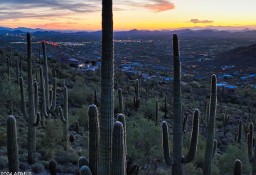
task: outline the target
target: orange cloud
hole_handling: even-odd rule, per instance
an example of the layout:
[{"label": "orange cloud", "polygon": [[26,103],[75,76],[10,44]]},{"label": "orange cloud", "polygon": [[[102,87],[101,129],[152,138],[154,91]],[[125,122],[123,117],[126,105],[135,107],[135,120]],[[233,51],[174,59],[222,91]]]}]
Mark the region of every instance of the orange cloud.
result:
[{"label": "orange cloud", "polygon": [[166,0],[160,0],[156,2],[157,3],[143,5],[143,7],[148,8],[146,9],[152,10],[156,12],[160,12],[174,9],[175,7],[176,6],[172,3]]}]

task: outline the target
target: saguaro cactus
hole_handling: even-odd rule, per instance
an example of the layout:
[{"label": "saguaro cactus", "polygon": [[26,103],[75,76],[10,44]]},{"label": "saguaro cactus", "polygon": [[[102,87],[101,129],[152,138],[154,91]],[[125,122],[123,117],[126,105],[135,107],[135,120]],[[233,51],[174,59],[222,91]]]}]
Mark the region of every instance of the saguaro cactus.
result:
[{"label": "saguaro cactus", "polygon": [[113,144],[112,168],[112,175],[125,175],[126,170],[125,167],[126,158],[125,153],[124,135],[124,130],[122,122],[116,121],[114,125],[113,132]]},{"label": "saguaro cactus", "polygon": [[112,0],[102,0],[102,55],[101,78],[101,99],[100,124],[100,148],[99,157],[100,155],[99,162],[99,175],[110,175],[111,173],[112,138],[112,133],[114,121],[114,63],[113,40],[113,21],[112,4]]},{"label": "saguaro cactus", "polygon": [[16,121],[15,117],[13,116],[8,116],[7,121],[7,145],[8,159],[9,171],[13,173],[19,171],[19,164],[18,151],[17,138]]},{"label": "saguaro cactus", "polygon": [[122,90],[120,87],[118,90],[118,97],[119,101],[118,112],[120,113],[124,113],[124,108],[123,101]]},{"label": "saguaro cactus", "polygon": [[64,114],[61,107],[59,107],[59,108],[61,119],[64,125],[64,129],[63,140],[65,143],[65,150],[69,149],[68,148],[68,133],[69,125],[68,110],[68,90],[66,86],[64,88],[64,104],[63,109],[64,107]]},{"label": "saguaro cactus", "polygon": [[[35,117],[35,110],[36,106],[34,100],[34,98],[37,96],[34,93],[33,85],[32,66],[31,48],[31,44],[30,35],[28,32],[27,37],[27,58],[28,72],[27,70],[28,78],[28,110],[27,112],[26,105],[24,91],[23,83],[23,79],[24,78],[20,77],[20,88],[21,94],[22,110],[23,116],[28,122],[28,162],[31,164],[35,162],[36,143],[35,132],[35,127],[33,126],[38,126],[34,123]],[[40,123],[38,122],[37,122],[35,123]]]},{"label": "saguaro cactus", "polygon": [[235,162],[234,171],[234,175],[242,175],[242,162],[238,159],[236,159]]},{"label": "saguaro cactus", "polygon": [[211,163],[213,156],[214,151],[214,147],[215,127],[216,114],[217,98],[217,85],[216,87],[217,80],[216,75],[213,75],[211,81],[211,91],[210,104],[210,108],[209,117],[207,125],[207,136],[205,153],[203,170],[203,174],[206,175],[210,175],[211,173]]},{"label": "saguaro cactus", "polygon": [[[196,109],[193,116],[193,126],[190,143],[190,147],[187,156],[181,158],[180,166],[182,166],[182,163],[189,163],[194,159],[197,147],[197,142],[199,130],[199,117],[200,113],[198,109]],[[164,121],[162,125],[163,133],[163,145],[165,161],[167,165],[171,165],[174,169],[174,167],[177,161],[175,161],[180,159],[177,159],[170,157],[169,151],[168,130],[168,126],[167,122]],[[185,174],[184,173],[182,167],[181,168],[181,175]]]},{"label": "saguaro cactus", "polygon": [[135,85],[135,93],[134,102],[134,106],[135,108],[139,108],[140,106],[140,82],[137,78]]},{"label": "saguaro cactus", "polygon": [[187,156],[183,158],[182,150],[183,140],[183,121],[181,105],[181,87],[180,62],[179,55],[178,38],[176,34],[174,34],[173,37],[173,60],[174,72],[173,70],[174,78],[173,88],[174,102],[173,107],[174,111],[174,115],[173,138],[173,158],[171,158],[169,154],[168,139],[168,126],[166,122],[163,122],[162,126],[163,130],[163,142],[164,154],[165,160],[167,164],[172,166],[172,174],[178,175],[182,175],[184,174],[183,170],[182,163],[188,163],[192,161],[194,157],[196,151],[197,145],[197,138],[199,127],[198,119],[199,115],[199,110],[196,110],[194,114],[193,125],[193,129],[191,137],[191,142],[188,154]]},{"label": "saguaro cactus", "polygon": [[155,112],[156,110],[155,117],[155,124],[159,123],[158,122],[159,114],[159,108],[158,101],[156,101]]},{"label": "saguaro cactus", "polygon": [[57,162],[53,159],[49,161],[49,171],[51,175],[57,175]]},{"label": "saguaro cactus", "polygon": [[254,146],[254,154],[253,151],[253,142],[254,126],[252,122],[250,122],[249,127],[249,132],[247,136],[248,153],[249,160],[252,165],[252,173],[253,175],[256,174],[256,146]]},{"label": "saguaro cactus", "polygon": [[97,105],[90,105],[89,108],[88,112],[89,118],[89,166],[93,175],[97,175],[98,164],[99,154],[98,155],[99,149],[99,132],[98,115],[98,110],[96,106]]}]

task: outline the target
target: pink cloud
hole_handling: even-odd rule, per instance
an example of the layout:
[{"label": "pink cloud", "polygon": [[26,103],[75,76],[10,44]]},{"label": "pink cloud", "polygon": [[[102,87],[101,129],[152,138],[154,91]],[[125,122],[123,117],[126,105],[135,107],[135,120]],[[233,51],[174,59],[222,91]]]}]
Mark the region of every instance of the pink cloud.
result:
[{"label": "pink cloud", "polygon": [[160,12],[174,9],[175,7],[176,6],[172,3],[166,0],[158,0],[157,2],[150,4],[146,4],[142,6],[150,10],[152,10],[156,12]]}]

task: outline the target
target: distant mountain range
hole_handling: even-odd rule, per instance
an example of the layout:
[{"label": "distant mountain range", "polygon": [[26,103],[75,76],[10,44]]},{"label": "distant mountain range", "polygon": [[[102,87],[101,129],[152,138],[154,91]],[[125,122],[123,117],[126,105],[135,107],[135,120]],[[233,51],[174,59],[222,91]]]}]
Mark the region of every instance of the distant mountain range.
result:
[{"label": "distant mountain range", "polygon": [[[169,36],[173,34],[174,33],[181,35],[181,37],[220,37],[227,38],[231,37],[242,38],[256,38],[256,30],[247,30],[249,29],[235,31],[207,29],[195,30],[188,29],[174,30],[152,30],[154,31],[146,30],[142,30],[132,29],[134,30],[124,31],[115,31],[115,36],[120,37],[134,37],[138,36],[142,37],[153,36]],[[29,32],[34,34],[33,35],[65,35],[89,35],[97,37],[101,37],[101,31],[95,31],[91,32],[85,31],[48,31],[43,29],[37,28],[35,29],[23,27],[13,28],[4,27],[0,27],[0,34],[5,34],[7,33],[16,34]]]}]

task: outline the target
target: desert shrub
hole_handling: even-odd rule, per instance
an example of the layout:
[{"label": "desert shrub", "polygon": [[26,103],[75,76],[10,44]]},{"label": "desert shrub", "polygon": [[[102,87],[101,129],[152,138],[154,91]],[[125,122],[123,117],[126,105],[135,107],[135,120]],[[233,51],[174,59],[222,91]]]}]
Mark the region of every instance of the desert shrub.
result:
[{"label": "desert shrub", "polygon": [[63,131],[63,125],[61,120],[49,119],[47,119],[45,131],[42,139],[38,146],[39,150],[41,150],[42,153],[41,153],[45,159],[46,160],[48,160],[53,157],[53,156],[55,152],[58,147],[58,145],[62,145]]},{"label": "desert shrub", "polygon": [[221,157],[220,155],[219,164],[219,169],[220,169],[222,174],[230,175],[233,174],[234,163],[236,159],[238,159],[242,161],[242,174],[251,174],[251,165],[250,165],[247,151],[247,147],[246,143],[243,143],[239,144],[230,144],[225,151]]},{"label": "desert shrub", "polygon": [[33,164],[31,167],[33,172],[35,173],[39,173],[43,171],[44,171],[44,165],[40,163],[36,162],[38,163]]},{"label": "desert shrub", "polygon": [[138,116],[131,120],[127,120],[127,143],[128,157],[135,161],[137,165],[143,165],[149,162],[152,158],[157,159],[162,159],[163,155],[162,154],[162,150],[161,146],[162,144],[161,135],[161,127],[155,125],[155,123],[141,116]]}]

